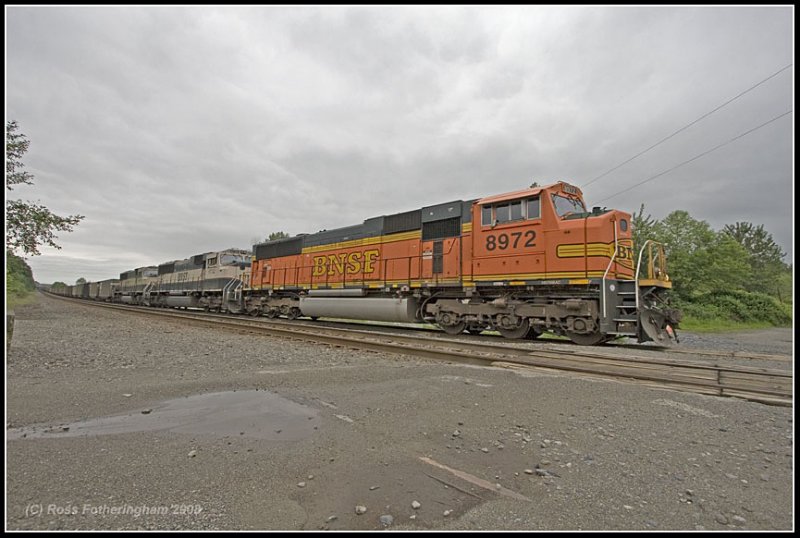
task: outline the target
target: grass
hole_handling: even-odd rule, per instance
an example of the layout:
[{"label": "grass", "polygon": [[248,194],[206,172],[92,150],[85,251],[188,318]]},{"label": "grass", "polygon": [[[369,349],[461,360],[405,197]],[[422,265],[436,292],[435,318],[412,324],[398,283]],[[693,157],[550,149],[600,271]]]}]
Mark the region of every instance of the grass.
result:
[{"label": "grass", "polygon": [[702,333],[725,332],[774,328],[775,325],[765,322],[739,322],[731,320],[721,319],[696,319],[688,317],[680,322],[680,329],[689,331]]},{"label": "grass", "polygon": [[29,304],[36,302],[37,298],[36,292],[29,292],[24,294],[13,293],[9,293],[6,299],[6,312],[12,311],[17,307]]}]

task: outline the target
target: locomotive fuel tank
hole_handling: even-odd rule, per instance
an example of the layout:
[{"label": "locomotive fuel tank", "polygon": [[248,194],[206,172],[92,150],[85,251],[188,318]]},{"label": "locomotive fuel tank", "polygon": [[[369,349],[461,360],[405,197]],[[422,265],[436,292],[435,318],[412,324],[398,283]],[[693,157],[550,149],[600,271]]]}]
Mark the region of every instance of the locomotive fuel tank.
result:
[{"label": "locomotive fuel tank", "polygon": [[170,307],[181,307],[185,308],[190,307],[199,307],[198,297],[194,296],[166,296],[163,300],[166,305]]},{"label": "locomotive fuel tank", "polygon": [[363,319],[392,322],[415,322],[418,305],[416,299],[412,297],[396,298],[365,298],[343,297],[300,297],[300,309],[304,315],[311,317],[328,317],[348,319]]}]

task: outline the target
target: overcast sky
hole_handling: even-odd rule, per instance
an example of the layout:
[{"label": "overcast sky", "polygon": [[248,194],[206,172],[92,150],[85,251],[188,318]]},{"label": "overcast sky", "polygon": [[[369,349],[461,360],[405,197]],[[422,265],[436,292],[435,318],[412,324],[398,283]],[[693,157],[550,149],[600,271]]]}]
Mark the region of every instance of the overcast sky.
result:
[{"label": "overcast sky", "polygon": [[[793,7],[414,7],[6,7],[6,120],[15,120],[31,144],[22,161],[34,176],[34,186],[19,186],[8,196],[41,202],[59,215],[86,215],[74,232],[58,235],[62,250],[47,248],[28,261],[38,282],[100,280],[130,269],[230,247],[250,248],[252,239],[280,230],[293,235],[360,223],[363,219],[457,199],[477,198],[564,179],[580,187],[793,62]],[[586,203],[635,212],[641,204],[657,219],[679,208],[717,229],[740,220],[764,225],[793,262],[794,112],[701,158],[613,198],[608,197],[677,165],[794,108],[794,65],[682,133],[584,188]]]}]

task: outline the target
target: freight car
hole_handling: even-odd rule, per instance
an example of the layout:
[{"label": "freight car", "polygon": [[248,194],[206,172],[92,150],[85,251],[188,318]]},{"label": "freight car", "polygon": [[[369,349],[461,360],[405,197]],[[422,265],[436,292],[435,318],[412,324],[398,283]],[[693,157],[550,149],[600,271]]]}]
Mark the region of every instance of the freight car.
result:
[{"label": "freight car", "polygon": [[71,286],[49,287],[47,291],[54,294],[63,296],[103,301],[111,301],[116,287],[120,282],[115,279],[102,280],[104,281],[82,283]]},{"label": "freight car", "polygon": [[109,279],[98,282],[98,286],[97,295],[93,298],[97,300],[106,301],[111,301],[114,295],[116,289],[119,285],[119,280],[115,279]]},{"label": "freight car", "polygon": [[231,309],[254,315],[328,317],[390,321],[435,323],[449,334],[495,329],[507,338],[537,337],[547,331],[566,336],[578,344],[593,345],[621,335],[644,341],[667,342],[674,338],[681,312],[669,307],[667,292],[672,285],[667,274],[663,246],[649,242],[641,248],[636,266],[632,240],[631,214],[597,207],[587,211],[580,189],[565,182],[474,200],[458,200],[391,215],[371,218],[358,225],[255,244],[249,285],[240,304]]},{"label": "freight car", "polygon": [[72,296],[78,298],[89,298],[89,283],[78,283],[72,287]]},{"label": "freight car", "polygon": [[88,282],[88,293],[87,298],[95,300],[99,297],[99,282]]}]

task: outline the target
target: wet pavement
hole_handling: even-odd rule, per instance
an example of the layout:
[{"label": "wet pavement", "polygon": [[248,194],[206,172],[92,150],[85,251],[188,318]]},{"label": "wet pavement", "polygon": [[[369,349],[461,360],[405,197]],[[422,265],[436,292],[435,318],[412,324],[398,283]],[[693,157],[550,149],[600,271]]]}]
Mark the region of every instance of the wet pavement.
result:
[{"label": "wet pavement", "polygon": [[152,407],[138,409],[125,414],[102,417],[54,425],[37,425],[7,430],[7,439],[63,438],[108,435],[137,432],[171,431],[175,433],[226,438],[236,436],[275,441],[292,441],[310,437],[319,426],[320,419],[315,409],[296,403],[264,390],[242,390],[202,394],[160,402]]}]

